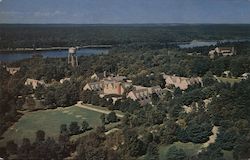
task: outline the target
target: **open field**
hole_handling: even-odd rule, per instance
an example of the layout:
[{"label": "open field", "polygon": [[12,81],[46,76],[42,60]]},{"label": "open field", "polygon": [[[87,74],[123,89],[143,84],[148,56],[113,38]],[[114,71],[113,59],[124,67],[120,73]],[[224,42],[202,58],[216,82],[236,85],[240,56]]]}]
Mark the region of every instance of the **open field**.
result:
[{"label": "open field", "polygon": [[[174,146],[178,148],[183,149],[188,156],[192,156],[197,154],[203,147],[203,144],[197,144],[190,142],[188,143],[176,142],[170,145],[161,145],[159,148],[159,150],[160,160],[165,160],[166,155],[169,149],[169,148]],[[229,160],[233,160],[232,152],[228,151],[223,151],[224,157],[225,159]],[[146,159],[146,156],[142,156],[144,157],[141,157],[138,159],[142,160]]]},{"label": "open field", "polygon": [[174,142],[176,143],[174,143],[170,145],[164,145],[160,146],[159,150],[160,154],[160,159],[163,160],[164,160],[167,152],[170,147],[175,146],[175,147],[183,149],[188,156],[191,156],[197,154],[198,150],[199,152],[202,146],[202,144],[195,144],[190,142],[188,143]]},{"label": "open field", "polygon": [[234,160],[233,156],[233,152],[232,151],[228,151],[224,150],[222,151],[224,155],[224,158],[227,160]]},{"label": "open field", "polygon": [[[183,149],[188,156],[191,156],[197,154],[204,146],[203,144],[199,144],[191,143],[192,142],[186,143],[176,142],[170,145],[164,145],[160,146],[159,150],[160,156],[160,160],[164,160],[166,156],[166,154],[167,152],[170,147],[175,146],[175,147]],[[227,151],[223,150],[224,158],[228,160],[233,160],[233,156],[231,151]]]},{"label": "open field", "polygon": [[[197,152],[201,150],[202,144],[195,144],[191,142],[187,143],[177,142],[174,143],[169,145],[163,145],[159,146],[159,154],[160,160],[164,160],[167,158],[165,158],[168,151],[170,147],[176,146],[175,147],[183,149],[188,156],[191,156],[197,154]],[[139,160],[145,160],[147,159],[147,155],[140,157]]]},{"label": "open field", "polygon": [[47,136],[53,137],[57,137],[60,131],[60,126],[61,124],[65,124],[69,125],[72,121],[76,121],[81,125],[82,120],[86,120],[89,123],[91,127],[95,127],[101,124],[101,121],[99,117],[100,117],[101,113],[73,106],[71,107],[63,108],[59,108],[51,110],[45,110],[33,112],[25,113],[27,114],[23,115],[21,119],[7,130],[3,135],[4,139],[0,140],[0,146],[4,145],[8,140],[14,139],[16,143],[20,144],[21,143],[23,138],[26,137],[26,138],[30,138],[30,140],[34,140],[35,136],[35,132],[40,129],[45,131]]},{"label": "open field", "polygon": [[226,83],[230,83],[232,86],[234,83],[238,83],[242,80],[239,78],[232,78],[220,77],[216,77],[216,78],[219,82]]}]

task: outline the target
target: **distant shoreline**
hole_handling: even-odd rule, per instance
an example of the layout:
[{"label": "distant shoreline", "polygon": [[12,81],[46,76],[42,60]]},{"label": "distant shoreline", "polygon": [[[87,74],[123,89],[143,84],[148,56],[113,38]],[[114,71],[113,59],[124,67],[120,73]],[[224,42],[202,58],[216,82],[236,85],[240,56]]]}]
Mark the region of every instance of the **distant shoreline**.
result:
[{"label": "distant shoreline", "polygon": [[[69,50],[67,49],[71,47],[49,47],[47,48],[24,48],[8,49],[0,49],[0,54],[6,54],[16,52],[21,52],[30,53],[44,51],[52,51],[65,50]],[[110,48],[113,46],[111,45],[88,45],[84,46],[79,46],[75,47],[78,49],[91,48]]]}]

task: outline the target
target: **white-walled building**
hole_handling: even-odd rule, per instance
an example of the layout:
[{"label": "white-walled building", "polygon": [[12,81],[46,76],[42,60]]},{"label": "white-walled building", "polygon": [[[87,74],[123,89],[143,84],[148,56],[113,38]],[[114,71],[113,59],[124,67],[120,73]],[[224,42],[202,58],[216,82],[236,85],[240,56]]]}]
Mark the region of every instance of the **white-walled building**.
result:
[{"label": "white-walled building", "polygon": [[244,80],[248,79],[250,77],[250,73],[245,73],[241,75],[241,79]]},{"label": "white-walled building", "polygon": [[46,85],[44,81],[43,80],[39,80],[28,78],[27,79],[25,82],[25,85],[31,85],[33,89],[36,89],[38,85]]},{"label": "white-walled building", "polygon": [[208,54],[211,59],[215,58],[216,54],[218,56],[222,55],[220,56],[232,56],[236,54],[235,48],[233,47],[217,47],[213,50],[210,50]]},{"label": "white-walled building", "polygon": [[[106,95],[115,95],[114,98],[119,99],[126,93],[126,98],[130,98],[135,101],[138,101],[142,106],[151,103],[151,97],[155,92],[160,98],[163,94],[163,91],[160,86],[146,87],[141,86],[133,85],[131,81],[127,80],[127,77],[123,76],[109,76],[97,82],[91,82],[86,84],[83,88],[84,90],[97,91],[100,97],[104,97]],[[129,88],[133,90],[128,93],[124,92]],[[90,78],[93,78],[96,80],[96,75],[93,75],[95,76]]]},{"label": "white-walled building", "polygon": [[20,67],[6,67],[6,70],[12,75],[13,75],[20,70]]}]

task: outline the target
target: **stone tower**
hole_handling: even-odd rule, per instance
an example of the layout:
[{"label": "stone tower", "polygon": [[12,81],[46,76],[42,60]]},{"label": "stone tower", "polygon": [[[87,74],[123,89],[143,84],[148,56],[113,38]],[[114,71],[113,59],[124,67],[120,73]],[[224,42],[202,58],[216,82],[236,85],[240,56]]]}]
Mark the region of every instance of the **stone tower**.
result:
[{"label": "stone tower", "polygon": [[73,67],[77,67],[78,65],[78,59],[76,53],[76,48],[75,47],[71,47],[70,49],[69,47],[68,54],[68,64],[69,64]]}]

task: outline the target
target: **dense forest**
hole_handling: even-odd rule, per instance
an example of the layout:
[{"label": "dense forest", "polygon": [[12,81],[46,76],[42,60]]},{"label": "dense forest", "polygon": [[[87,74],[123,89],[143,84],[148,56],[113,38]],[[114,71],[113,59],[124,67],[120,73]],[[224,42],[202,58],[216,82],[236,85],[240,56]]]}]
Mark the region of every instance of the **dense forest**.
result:
[{"label": "dense forest", "polygon": [[[171,147],[166,155],[165,159],[170,160],[176,159],[183,160],[193,159],[198,160],[225,160],[224,152],[229,151],[233,154],[233,158],[237,160],[250,158],[250,107],[250,79],[240,81],[233,84],[218,82],[213,76],[221,76],[224,71],[230,70],[234,78],[250,72],[250,42],[218,44],[222,46],[234,46],[237,50],[237,55],[226,57],[221,56],[211,60],[207,55],[207,51],[216,46],[187,49],[164,46],[157,48],[126,49],[126,45],[113,47],[107,55],[95,55],[79,57],[79,65],[76,69],[69,66],[66,58],[33,58],[7,64],[9,66],[18,66],[22,69],[14,75],[10,75],[5,68],[0,67],[0,136],[12,124],[22,116],[19,110],[24,110],[23,105],[33,105],[32,95],[43,103],[42,109],[61,107],[65,107],[75,104],[79,100],[87,103],[122,111],[126,114],[121,120],[119,131],[110,135],[106,135],[105,117],[99,117],[105,121],[102,126],[93,129],[91,133],[81,137],[76,141],[70,141],[70,136],[86,130],[89,126],[84,121],[81,128],[74,122],[68,127],[62,124],[60,136],[56,139],[45,137],[46,133],[37,130],[35,143],[27,139],[23,139],[23,144],[18,146],[14,141],[9,141],[6,146],[0,148],[0,157],[10,157],[15,155],[16,159],[38,159],[42,157],[46,159],[61,159],[72,156],[76,159],[83,160],[93,160],[142,159],[159,160],[159,149],[161,145],[169,145],[175,142],[201,144],[208,141],[214,127],[218,127],[219,132],[215,142],[194,155],[188,155],[185,150],[175,147]],[[141,26],[133,26],[133,29],[125,26],[103,26],[102,30],[97,26],[67,26],[53,26],[49,29],[45,26],[28,26],[33,28],[30,33],[24,33],[30,31],[24,26],[17,26],[8,27],[2,25],[5,31],[1,31],[2,48],[22,46],[30,47],[34,42],[42,46],[97,44],[134,44],[140,46],[136,41],[148,43],[154,42],[163,43],[170,41],[188,41],[194,38],[201,39],[246,38],[250,30],[247,25],[229,26],[225,31],[224,25],[179,26],[160,26],[152,28]],[[114,103],[98,96],[96,92],[84,91],[83,86],[90,81],[90,76],[94,73],[100,74],[105,72],[127,76],[135,85],[150,86],[160,85],[164,86],[161,73],[187,77],[198,76],[203,78],[203,86],[195,85],[182,92],[179,88],[174,88],[172,92],[166,92],[163,98],[154,97],[152,103],[142,107],[136,102],[125,97]],[[42,80],[51,85],[47,87],[39,86],[36,90],[24,85],[26,78],[32,78]],[[108,123],[118,121],[113,111],[106,118]],[[69,76],[72,79],[61,84],[58,80]],[[183,110],[183,105],[192,107],[192,111],[188,113]],[[2,35],[8,33],[6,30],[13,31],[8,40]],[[22,42],[23,33],[30,36]],[[201,53],[200,55],[186,55],[190,52]],[[52,37],[50,42],[50,31],[57,35]],[[208,99],[212,100],[208,105],[204,102]],[[73,38],[79,40],[71,43]],[[42,36],[46,30],[47,36]],[[117,147],[113,149],[114,142]],[[217,29],[214,33],[213,26]],[[241,27],[235,31],[235,27]],[[72,40],[68,39],[71,35]],[[32,37],[41,34],[40,36]]]},{"label": "dense forest", "polygon": [[0,24],[0,49],[11,49],[29,47],[31,48],[36,47],[61,47],[78,46],[104,44],[123,46],[130,48],[147,47],[154,48],[165,47],[172,44],[174,42],[188,42],[194,40],[208,40],[249,39],[250,33],[249,25],[192,25],[178,24],[146,25],[8,25]]}]

